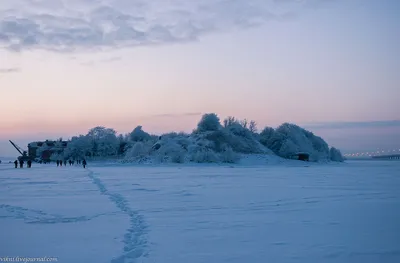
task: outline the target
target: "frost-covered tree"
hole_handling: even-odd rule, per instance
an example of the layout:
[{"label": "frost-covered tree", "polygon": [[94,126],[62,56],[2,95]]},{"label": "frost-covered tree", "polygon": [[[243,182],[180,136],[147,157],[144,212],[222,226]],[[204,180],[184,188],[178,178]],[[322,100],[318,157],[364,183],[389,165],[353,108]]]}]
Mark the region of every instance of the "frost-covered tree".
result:
[{"label": "frost-covered tree", "polygon": [[220,129],[221,127],[220,120],[218,116],[214,113],[210,113],[208,114],[204,114],[201,119],[197,126],[197,132],[216,131]]},{"label": "frost-covered tree", "polygon": [[231,147],[227,146],[221,154],[221,161],[227,163],[234,163],[238,162],[240,158],[237,153],[235,153]]},{"label": "frost-covered tree", "polygon": [[141,141],[146,141],[151,139],[151,135],[144,131],[143,132],[142,126],[137,126],[130,134],[130,140],[134,142]]},{"label": "frost-covered tree", "polygon": [[143,142],[136,142],[127,152],[125,156],[125,158],[136,158],[141,157],[148,153],[149,149],[146,149],[146,148]]},{"label": "frost-covered tree", "polygon": [[241,126],[246,129],[248,128],[248,124],[249,124],[247,119],[243,119],[245,120],[240,121]]},{"label": "frost-covered tree", "polygon": [[161,161],[167,160],[174,163],[183,163],[185,159],[185,156],[187,152],[183,147],[183,146],[178,143],[178,140],[172,140],[174,139],[164,142],[160,148],[157,153],[158,155],[158,159]]},{"label": "frost-covered tree", "polygon": [[251,122],[250,120],[249,127],[250,132],[255,133],[257,132],[257,124],[253,119]]},{"label": "frost-covered tree", "polygon": [[260,142],[266,145],[268,144],[268,142],[272,136],[275,132],[276,131],[272,128],[270,127],[266,127],[261,131],[260,136]]},{"label": "frost-covered tree", "polygon": [[127,141],[125,136],[121,134],[118,137],[118,144],[119,142],[118,151],[118,155],[123,155],[125,153],[126,147],[128,143],[128,141]]},{"label": "frost-covered tree", "polygon": [[298,145],[297,145],[289,138],[287,138],[287,139],[283,141],[282,145],[279,151],[279,155],[282,157],[287,158],[292,158],[290,157],[296,154],[299,153],[300,150]]},{"label": "frost-covered tree", "polygon": [[337,149],[333,147],[330,150],[330,160],[332,161],[339,162],[343,162],[344,160],[344,158],[340,150]]},{"label": "frost-covered tree", "polygon": [[[318,161],[319,160],[329,160],[329,148],[327,143],[321,138],[316,136],[310,132],[294,124],[284,123],[277,128],[276,132],[281,134],[284,140],[289,139],[298,147],[298,151],[308,153],[310,156],[310,160]],[[277,154],[280,155],[280,153]]]},{"label": "frost-covered tree", "polygon": [[228,130],[233,134],[237,136],[246,137],[248,138],[252,136],[252,134],[249,129],[242,125],[238,122],[236,122],[227,127]]},{"label": "frost-covered tree", "polygon": [[261,132],[259,137],[261,143],[273,151],[273,152],[278,153],[280,150],[285,139],[283,135],[275,131],[273,128],[269,127],[265,127],[262,132]]},{"label": "frost-covered tree", "polygon": [[[224,129],[230,133],[231,133],[236,136],[247,137],[245,138],[250,138],[254,136],[255,128],[255,122],[253,121],[249,122],[245,119],[241,121],[237,119],[234,117],[229,117],[224,120]],[[251,131],[253,130],[254,132]]]},{"label": "frost-covered tree", "polygon": [[223,124],[224,127],[226,128],[231,125],[238,122],[235,118],[236,117],[229,116],[228,117],[224,119]]},{"label": "frost-covered tree", "polygon": [[329,160],[329,148],[327,143],[323,139],[304,129],[294,124],[284,123],[274,130],[274,129],[267,127],[261,132],[259,137],[262,144],[266,146],[279,156],[286,158],[301,152],[309,153],[310,157],[310,160],[318,161],[319,160]]},{"label": "frost-covered tree", "polygon": [[85,158],[85,156],[91,156],[93,155],[92,150],[92,143],[90,138],[86,136],[82,135],[78,136],[76,136],[71,139],[68,143],[66,148],[64,151],[64,155],[66,158],[70,158],[75,159]]},{"label": "frost-covered tree", "polygon": [[223,120],[223,126],[224,128],[228,128],[232,126],[236,126],[237,127],[238,125],[242,127],[243,129],[240,130],[248,130],[252,133],[256,133],[257,129],[257,125],[255,121],[251,120],[250,123],[247,119],[241,120],[240,120],[234,117],[230,116]]},{"label": "frost-covered tree", "polygon": [[191,145],[188,152],[190,157],[190,161],[200,163],[214,163],[219,161],[219,159],[216,153],[211,149],[207,147],[200,145]]},{"label": "frost-covered tree", "polygon": [[112,135],[116,136],[116,132],[115,130],[111,128],[107,128],[102,126],[98,126],[89,130],[87,136],[93,139],[99,140],[104,139]]},{"label": "frost-covered tree", "polygon": [[103,126],[98,126],[88,131],[87,137],[90,139],[92,146],[92,152],[94,155],[103,157],[115,155],[118,153],[119,146],[119,142],[114,129],[102,127]]}]

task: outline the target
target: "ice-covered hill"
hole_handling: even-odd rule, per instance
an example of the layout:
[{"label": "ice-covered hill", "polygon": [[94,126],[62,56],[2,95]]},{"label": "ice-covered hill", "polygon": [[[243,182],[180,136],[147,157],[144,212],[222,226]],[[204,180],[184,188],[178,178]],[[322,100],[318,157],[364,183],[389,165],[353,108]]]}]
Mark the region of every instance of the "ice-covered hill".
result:
[{"label": "ice-covered hill", "polygon": [[263,154],[267,159],[271,156],[277,156],[287,159],[295,157],[299,154],[306,154],[311,161],[321,162],[330,161],[344,161],[340,151],[328,145],[322,138],[294,124],[285,123],[275,129],[268,127],[264,128],[260,133],[257,132],[255,122],[240,121],[232,117],[227,118],[221,123],[219,117],[212,113],[203,115],[196,128],[192,133],[169,133],[158,136],[152,135],[144,131],[141,126],[136,127],[131,133],[117,136],[114,129],[102,127],[96,127],[90,130],[87,134],[74,137],[68,142],[51,142],[52,146],[45,142],[36,150],[39,156],[45,152],[52,152],[51,160],[72,159],[90,159],[113,158],[118,159],[122,162],[147,163],[185,163],[189,162],[196,163],[238,163],[245,155]]}]

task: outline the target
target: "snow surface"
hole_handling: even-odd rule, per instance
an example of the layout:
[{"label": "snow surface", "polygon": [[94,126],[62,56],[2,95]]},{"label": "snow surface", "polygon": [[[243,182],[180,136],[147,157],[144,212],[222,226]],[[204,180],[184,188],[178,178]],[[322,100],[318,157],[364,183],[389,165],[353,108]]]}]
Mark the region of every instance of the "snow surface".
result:
[{"label": "snow surface", "polygon": [[146,165],[91,163],[86,170],[81,167],[57,167],[53,165],[35,165],[30,169],[14,169],[12,164],[0,164],[0,257],[57,257],[59,262],[101,263],[106,262],[169,262],[173,263],[252,262],[400,262],[400,161],[359,161],[323,164],[292,161],[271,164],[253,163],[249,160],[240,165]]}]

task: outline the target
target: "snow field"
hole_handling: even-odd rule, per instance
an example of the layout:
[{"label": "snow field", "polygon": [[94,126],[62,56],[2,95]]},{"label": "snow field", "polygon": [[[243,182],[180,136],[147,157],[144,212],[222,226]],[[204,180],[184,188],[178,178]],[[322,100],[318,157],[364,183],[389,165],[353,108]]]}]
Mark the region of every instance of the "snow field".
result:
[{"label": "snow field", "polygon": [[253,164],[249,161],[244,165],[165,165],[161,166],[143,165],[97,165],[85,170],[80,167],[56,167],[52,165],[43,165],[27,169],[15,169],[8,165],[0,164],[0,256],[57,257],[60,262],[208,262],[400,262],[400,256],[400,193],[399,162],[378,161],[363,161],[335,164],[320,164],[297,162],[266,165]]}]

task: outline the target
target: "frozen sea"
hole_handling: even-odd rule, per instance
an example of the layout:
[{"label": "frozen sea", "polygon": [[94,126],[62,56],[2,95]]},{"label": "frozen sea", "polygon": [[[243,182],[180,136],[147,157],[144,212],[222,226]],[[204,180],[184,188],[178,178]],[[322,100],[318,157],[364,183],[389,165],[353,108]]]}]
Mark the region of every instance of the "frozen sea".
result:
[{"label": "frozen sea", "polygon": [[342,164],[317,164],[297,162],[271,164],[221,165],[133,165],[89,164],[89,168],[35,164],[31,169],[14,169],[12,164],[0,163],[0,261],[6,257],[54,257],[58,262],[73,263],[126,263],[131,262],[172,263],[230,263],[287,262],[316,263],[325,262],[400,263],[400,161],[350,161]]}]

